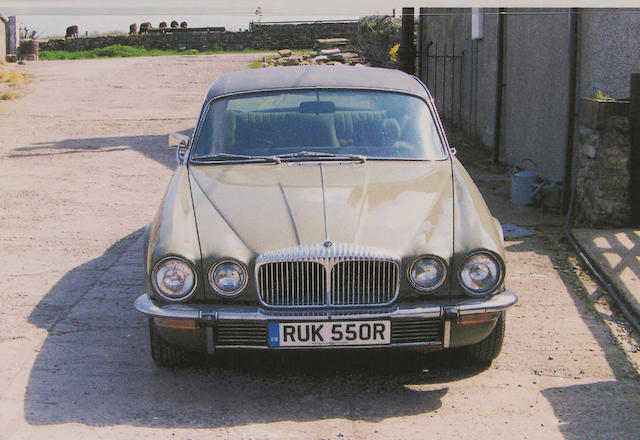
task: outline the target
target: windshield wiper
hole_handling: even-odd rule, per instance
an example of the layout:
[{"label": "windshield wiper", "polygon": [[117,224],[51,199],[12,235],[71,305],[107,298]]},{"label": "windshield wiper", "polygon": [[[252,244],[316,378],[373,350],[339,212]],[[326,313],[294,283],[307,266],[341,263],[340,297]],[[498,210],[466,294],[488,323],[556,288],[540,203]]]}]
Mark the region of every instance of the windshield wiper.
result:
[{"label": "windshield wiper", "polygon": [[225,153],[218,153],[212,155],[202,156],[193,158],[194,161],[212,162],[213,161],[217,162],[228,161],[257,161],[270,162],[278,164],[282,162],[278,156],[254,156],[237,154]]},{"label": "windshield wiper", "polygon": [[357,161],[363,164],[366,160],[366,157],[361,155],[347,154],[338,154],[325,152],[309,151],[300,151],[300,152],[277,155],[276,157],[282,159],[295,159],[299,158],[308,159],[316,159],[320,160],[324,159],[341,160],[348,160]]}]

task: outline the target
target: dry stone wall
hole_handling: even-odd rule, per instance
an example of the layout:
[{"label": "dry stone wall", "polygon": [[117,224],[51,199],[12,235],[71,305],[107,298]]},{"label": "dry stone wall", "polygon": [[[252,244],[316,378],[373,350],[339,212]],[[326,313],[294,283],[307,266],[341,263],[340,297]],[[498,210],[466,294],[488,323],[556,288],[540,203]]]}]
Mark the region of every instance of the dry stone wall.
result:
[{"label": "dry stone wall", "polygon": [[260,50],[275,50],[283,48],[300,49],[313,47],[315,40],[325,38],[354,38],[357,32],[358,26],[357,22],[334,23],[321,22],[317,23],[284,24],[276,25],[252,25],[250,31],[236,32],[205,31],[175,32],[159,33],[125,36],[112,36],[60,39],[54,39],[40,42],[40,50],[53,51],[58,50],[73,51],[90,50],[115,45],[124,45],[149,49],[184,50],[194,49],[199,50],[241,50],[245,48],[250,48]]},{"label": "dry stone wall", "polygon": [[630,225],[630,175],[628,166],[631,152],[630,140],[629,103],[624,101],[600,101],[584,98],[580,101],[579,118],[579,135],[575,207],[574,226],[595,228],[624,227]]}]

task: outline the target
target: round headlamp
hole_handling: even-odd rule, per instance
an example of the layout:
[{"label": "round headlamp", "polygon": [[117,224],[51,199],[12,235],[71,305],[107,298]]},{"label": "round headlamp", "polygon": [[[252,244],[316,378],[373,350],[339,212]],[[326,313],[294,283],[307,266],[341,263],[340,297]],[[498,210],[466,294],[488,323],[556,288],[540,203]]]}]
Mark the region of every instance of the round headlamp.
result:
[{"label": "round headlamp", "polygon": [[155,265],[152,273],[151,280],[158,294],[167,301],[183,301],[195,291],[196,283],[196,276],[194,271],[186,261],[177,257],[169,257],[162,260]]},{"label": "round headlamp", "polygon": [[417,289],[424,292],[430,292],[440,287],[443,283],[446,277],[446,265],[440,258],[433,256],[425,256],[416,259],[410,267],[408,273],[411,284]]},{"label": "round headlamp", "polygon": [[472,296],[483,296],[488,294],[494,290],[502,282],[503,274],[503,266],[498,257],[483,251],[470,254],[464,261],[459,270],[459,278],[463,288]]},{"label": "round headlamp", "polygon": [[224,296],[234,296],[240,293],[246,286],[248,279],[247,272],[243,265],[233,260],[224,260],[218,262],[211,267],[208,274],[208,279],[211,286],[215,291]]}]

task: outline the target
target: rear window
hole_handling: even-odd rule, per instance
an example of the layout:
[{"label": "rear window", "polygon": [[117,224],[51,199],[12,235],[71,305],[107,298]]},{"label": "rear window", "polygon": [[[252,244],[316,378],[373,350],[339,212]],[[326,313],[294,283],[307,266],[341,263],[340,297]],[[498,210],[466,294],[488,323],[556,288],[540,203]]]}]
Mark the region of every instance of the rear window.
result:
[{"label": "rear window", "polygon": [[416,97],[397,93],[360,91],[328,91],[292,91],[234,96],[213,101],[208,108],[192,153],[194,159],[222,153],[246,155],[270,155],[288,154],[304,151],[314,151],[341,154],[358,154],[368,158],[415,159],[437,160],[447,157],[431,113],[425,102]]}]

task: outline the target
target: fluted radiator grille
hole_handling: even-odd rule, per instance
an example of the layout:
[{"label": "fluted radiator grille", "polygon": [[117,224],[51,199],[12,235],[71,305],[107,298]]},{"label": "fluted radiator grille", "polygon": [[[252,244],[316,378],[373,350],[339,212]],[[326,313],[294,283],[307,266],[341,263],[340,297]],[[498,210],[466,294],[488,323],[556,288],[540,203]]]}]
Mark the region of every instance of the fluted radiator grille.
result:
[{"label": "fluted radiator grille", "polygon": [[340,262],[333,266],[331,273],[331,304],[336,305],[375,305],[388,303],[394,298],[398,281],[398,272],[396,264],[386,261],[368,261],[348,261]]},{"label": "fluted radiator grille", "polygon": [[324,265],[314,262],[290,262],[278,262],[265,264],[260,267],[258,274],[258,284],[262,302],[272,306],[320,306],[326,303],[326,278]]},{"label": "fluted radiator grille", "polygon": [[353,306],[384,305],[392,303],[398,293],[400,273],[400,265],[394,260],[378,260],[370,258],[359,259],[349,258],[308,258],[303,261],[277,261],[260,263],[256,271],[257,287],[261,300],[265,305],[277,307],[326,306]]}]

